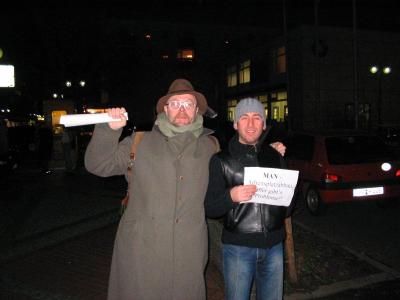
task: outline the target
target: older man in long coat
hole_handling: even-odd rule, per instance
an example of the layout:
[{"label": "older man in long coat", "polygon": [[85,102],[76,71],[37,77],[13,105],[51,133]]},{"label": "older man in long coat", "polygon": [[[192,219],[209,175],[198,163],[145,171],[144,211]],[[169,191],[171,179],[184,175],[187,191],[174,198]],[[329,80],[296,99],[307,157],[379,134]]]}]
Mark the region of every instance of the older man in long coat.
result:
[{"label": "older man in long coat", "polygon": [[[133,166],[129,193],[131,197],[129,204],[120,222],[114,247],[109,285],[108,299],[132,299],[147,300],[156,299],[193,300],[206,298],[204,275],[208,248],[206,223],[203,204],[208,182],[208,165],[210,158],[215,152],[216,146],[208,136],[213,132],[203,127],[202,116],[207,109],[207,101],[202,94],[194,90],[190,82],[184,79],[177,79],[171,85],[167,94],[158,100],[157,107],[158,116],[152,131],[146,132],[137,150]],[[108,109],[109,116],[121,120],[96,126],[85,155],[85,164],[88,171],[103,177],[124,174],[130,161],[129,156],[133,137],[128,137],[119,143],[119,138],[126,121],[123,108]]]}]

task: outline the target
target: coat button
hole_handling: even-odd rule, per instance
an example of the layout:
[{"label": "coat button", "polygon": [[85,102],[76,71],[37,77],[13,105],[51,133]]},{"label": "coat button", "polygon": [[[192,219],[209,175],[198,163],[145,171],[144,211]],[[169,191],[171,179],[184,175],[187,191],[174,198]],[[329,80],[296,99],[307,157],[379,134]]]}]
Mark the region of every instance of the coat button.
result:
[{"label": "coat button", "polygon": [[183,180],[183,176],[179,176],[179,180]]},{"label": "coat button", "polygon": [[180,220],[178,219],[180,218],[176,218],[175,221],[176,224],[178,224]]}]

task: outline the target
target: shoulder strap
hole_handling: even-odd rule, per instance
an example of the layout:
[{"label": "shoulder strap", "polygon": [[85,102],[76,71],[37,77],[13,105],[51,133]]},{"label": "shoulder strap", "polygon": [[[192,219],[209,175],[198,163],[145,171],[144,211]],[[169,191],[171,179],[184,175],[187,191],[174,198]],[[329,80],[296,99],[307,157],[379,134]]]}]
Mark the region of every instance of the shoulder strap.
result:
[{"label": "shoulder strap", "polygon": [[132,171],[133,162],[135,159],[135,154],[138,146],[144,135],[144,131],[138,131],[140,132],[135,132],[131,146],[130,159],[127,169],[127,176],[126,178],[128,182],[128,187],[126,195],[122,200],[121,205],[121,213],[122,215],[127,206],[128,205],[130,196],[129,195],[129,185],[131,184],[132,178],[134,176],[131,175]]},{"label": "shoulder strap", "polygon": [[214,136],[210,135],[206,136],[209,137],[214,145],[215,147],[215,153],[217,153],[221,151],[220,146],[218,139]]},{"label": "shoulder strap", "polygon": [[129,175],[132,168],[133,162],[135,159],[135,154],[137,150],[137,148],[140,142],[144,135],[144,133],[143,131],[139,131],[135,133],[131,146],[130,159],[127,169]]},{"label": "shoulder strap", "polygon": [[135,133],[132,143],[131,148],[130,157],[133,161],[135,158],[135,154],[138,146],[140,142],[143,137],[144,133],[143,131],[139,131]]}]

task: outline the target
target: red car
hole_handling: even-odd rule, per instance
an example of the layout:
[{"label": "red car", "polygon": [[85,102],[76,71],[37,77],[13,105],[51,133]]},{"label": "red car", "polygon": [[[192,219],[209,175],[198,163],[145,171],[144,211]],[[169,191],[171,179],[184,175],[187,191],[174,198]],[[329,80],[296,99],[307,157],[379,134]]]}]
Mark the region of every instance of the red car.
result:
[{"label": "red car", "polygon": [[299,170],[299,187],[306,206],[311,214],[316,215],[323,213],[327,204],[341,202],[375,200],[385,203],[393,201],[400,202],[400,163],[392,152],[378,136],[360,133],[339,132],[330,133],[290,132],[285,142],[287,146],[287,161],[290,169]]}]

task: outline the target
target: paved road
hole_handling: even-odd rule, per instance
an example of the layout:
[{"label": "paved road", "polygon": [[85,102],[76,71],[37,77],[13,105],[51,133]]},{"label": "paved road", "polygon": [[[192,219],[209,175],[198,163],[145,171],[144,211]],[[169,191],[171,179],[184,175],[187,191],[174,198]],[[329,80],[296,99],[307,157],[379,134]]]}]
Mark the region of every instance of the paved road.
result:
[{"label": "paved road", "polygon": [[119,208],[120,200],[124,194],[126,184],[122,176],[106,178],[101,178],[90,174],[81,167],[72,175],[59,170],[48,175],[44,175],[35,169],[29,170],[19,170],[14,175],[2,179],[1,183],[2,197],[0,205],[0,259],[5,259],[40,247],[51,240],[54,244],[70,236],[74,236],[78,232],[87,231],[97,227],[102,223],[107,224],[118,216],[116,212]]},{"label": "paved road", "polygon": [[[42,175],[36,170],[17,174],[1,182],[3,190],[7,195],[0,200],[0,242],[5,242],[0,246],[6,246],[12,241],[12,251],[7,247],[0,247],[0,261],[4,260],[9,261],[10,256],[26,257],[29,261],[36,264],[37,259],[29,260],[33,256],[23,254],[33,253],[35,249],[43,249],[44,245],[48,246],[56,245],[65,240],[115,222],[118,216],[119,202],[124,193],[125,182],[122,177],[108,178],[102,178],[88,174],[84,169],[80,169],[72,176],[60,171],[48,175]],[[385,220],[385,215],[394,218],[398,214],[398,210],[391,210],[373,215],[378,210],[376,206],[362,205],[335,206],[329,211],[327,216],[319,218],[311,217],[300,209],[294,219],[342,243],[348,243],[351,248],[361,247],[358,251],[371,254],[375,243],[371,243],[369,236],[380,241],[386,241],[385,237],[372,230],[375,225],[384,234],[392,233],[395,238],[398,223],[389,224]],[[10,268],[20,266],[16,274],[25,274],[26,266],[22,261],[17,266],[13,264]],[[396,247],[393,237],[390,246],[385,244],[382,250],[392,255],[390,247]],[[91,249],[87,245],[96,244],[83,239],[84,249]],[[45,261],[51,256],[47,253],[38,251]],[[38,278],[27,274],[27,282]],[[20,286],[18,281],[5,282],[9,286],[15,283]],[[101,286],[105,286],[105,278],[103,273]],[[305,300],[314,295],[303,295]],[[61,256],[61,263],[65,263],[65,257]],[[352,291],[359,294],[364,289]],[[24,284],[24,291],[31,286]],[[221,286],[216,289],[220,296]],[[395,293],[400,286],[397,281]],[[61,268],[57,267],[55,273],[60,272]],[[59,257],[57,250],[53,257]],[[68,250],[60,250],[63,254]],[[379,249],[375,251],[380,255]],[[13,299],[25,299],[23,298],[9,298]],[[36,267],[40,270],[40,264]],[[389,265],[390,261],[385,260]]]},{"label": "paved road", "polygon": [[[113,223],[105,227],[94,230],[63,242],[54,246],[38,250],[16,260],[10,261],[0,266],[0,299],[9,300],[98,300],[106,300],[111,259],[117,224]],[[206,278],[208,300],[223,300],[224,296],[222,276],[216,266],[211,263],[207,267]]]},{"label": "paved road", "polygon": [[370,202],[364,202],[360,203],[350,203],[333,205],[329,207],[326,215],[317,217],[309,215],[307,211],[300,206],[295,215],[294,221],[298,221],[318,232],[349,248],[354,250],[358,253],[368,256],[400,272],[400,236],[399,232],[400,224],[400,206],[385,209],[378,207],[376,203]]},{"label": "paved road", "polygon": [[[21,169],[11,176],[2,179],[0,183],[3,196],[0,201],[0,299],[16,300],[88,299],[106,299],[110,262],[117,224],[119,217],[120,200],[125,192],[126,183],[122,176],[102,178],[90,174],[82,168],[78,168],[72,175],[60,170],[55,171],[46,176],[35,169]],[[208,300],[223,300],[223,286],[222,277],[216,265],[210,263],[206,275],[207,280]]]}]

